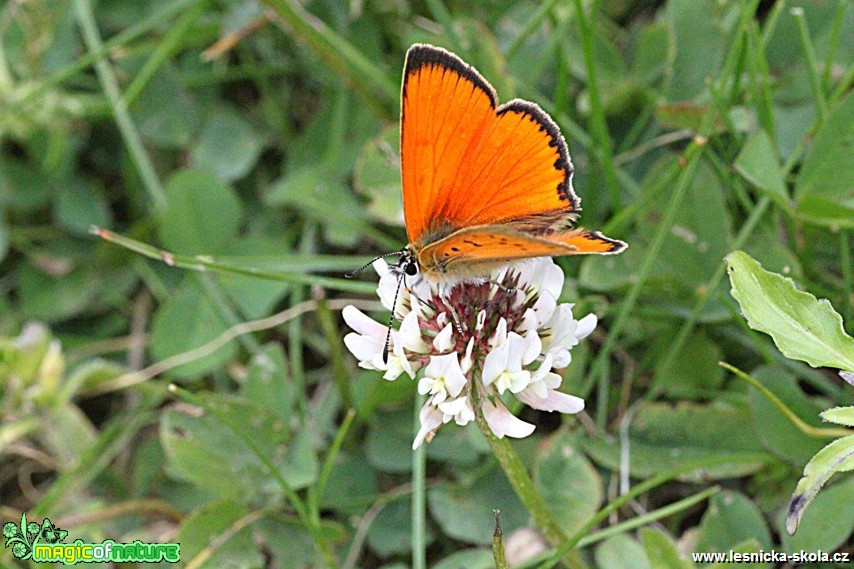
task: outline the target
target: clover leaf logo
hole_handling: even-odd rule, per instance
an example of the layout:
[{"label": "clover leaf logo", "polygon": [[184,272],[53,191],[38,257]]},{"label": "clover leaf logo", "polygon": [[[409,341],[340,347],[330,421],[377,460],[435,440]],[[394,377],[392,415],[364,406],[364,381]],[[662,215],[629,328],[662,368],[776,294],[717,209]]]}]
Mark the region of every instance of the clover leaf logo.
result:
[{"label": "clover leaf logo", "polygon": [[11,547],[13,556],[24,561],[32,557],[33,547],[41,541],[51,544],[60,543],[67,537],[68,532],[53,525],[48,518],[44,519],[41,526],[34,522],[27,522],[26,514],[22,513],[20,525],[14,522],[5,522],[2,527],[2,535],[6,538],[5,547]]}]

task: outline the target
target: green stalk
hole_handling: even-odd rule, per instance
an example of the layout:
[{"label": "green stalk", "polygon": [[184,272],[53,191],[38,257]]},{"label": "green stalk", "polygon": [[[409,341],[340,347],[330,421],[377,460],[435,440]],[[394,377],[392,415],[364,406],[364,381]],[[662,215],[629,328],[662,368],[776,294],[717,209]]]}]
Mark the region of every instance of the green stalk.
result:
[{"label": "green stalk", "polygon": [[354,406],[350,390],[350,383],[348,373],[345,365],[343,352],[341,348],[342,342],[338,328],[330,310],[325,296],[318,296],[317,301],[317,310],[316,314],[323,334],[329,347],[329,358],[343,408],[350,409]]},{"label": "green stalk", "polygon": [[508,60],[512,59],[517,52],[532,33],[540,26],[558,0],[547,0],[541,4],[537,10],[528,21],[524,24],[522,29],[505,51],[505,58]]},{"label": "green stalk", "polygon": [[[639,269],[637,277],[621,306],[614,323],[602,348],[592,366],[587,379],[580,392],[582,397],[589,393],[594,381],[600,381],[600,395],[604,395],[606,400],[598,402],[596,421],[599,426],[603,428],[607,417],[607,405],[608,377],[604,374],[606,363],[623,329],[628,323],[628,318],[634,306],[666,239],[669,235],[678,210],[696,171],[706,143],[706,137],[714,124],[714,112],[709,112],[705,116],[699,130],[699,134],[685,151],[679,162],[686,164],[677,180],[675,189],[662,219]],[[721,74],[718,80],[717,88],[724,84],[737,67],[749,26],[758,5],[758,0],[752,0],[741,12],[736,41],[731,46]]]},{"label": "green stalk", "polygon": [[168,32],[125,90],[124,99],[126,107],[131,107],[138,97],[144,90],[151,79],[166,62],[171,57],[182,47],[182,41],[191,27],[201,15],[205,6],[205,2],[199,2],[188,9],[170,28]]},{"label": "green stalk", "polygon": [[226,261],[220,261],[208,256],[197,256],[174,254],[139,241],[98,227],[93,227],[90,232],[105,240],[150,258],[163,262],[168,265],[184,269],[204,272],[213,271],[254,277],[305,285],[317,285],[336,290],[363,293],[369,293],[376,290],[376,285],[365,282],[333,278],[304,273],[265,270],[249,266],[244,266]]},{"label": "green stalk", "polygon": [[604,172],[606,186],[609,192],[612,211],[618,211],[620,206],[620,190],[613,165],[613,149],[599,91],[594,53],[594,44],[595,22],[598,10],[598,0],[593,0],[591,4],[591,13],[588,19],[584,12],[582,0],[575,0],[575,12],[581,37],[581,43],[585,67],[587,74],[587,85],[591,106],[591,128],[596,150],[594,154],[598,159]]},{"label": "green stalk", "polygon": [[495,522],[495,531],[494,531],[492,548],[496,569],[510,569],[506,559],[504,542],[499,510],[493,510]]},{"label": "green stalk", "polygon": [[734,374],[748,383],[783,413],[792,424],[805,435],[816,438],[837,438],[851,435],[854,431],[842,428],[820,428],[814,427],[806,423],[799,417],[780,399],[764,385],[748,374],[741,370],[725,362],[719,362],[720,366]]},{"label": "green stalk", "polygon": [[[536,526],[551,544],[556,547],[560,547],[567,542],[567,536],[552,515],[542,497],[537,491],[533,481],[528,473],[527,468],[506,438],[499,438],[494,434],[486,421],[481,409],[481,399],[476,389],[472,389],[473,404],[476,410],[476,422],[517,495],[532,517]],[[572,569],[583,569],[588,567],[576,549],[568,548],[563,551],[561,556],[566,565]]]},{"label": "green stalk", "polygon": [[694,495],[682,499],[655,510],[614,525],[581,539],[578,544],[580,548],[603,540],[609,537],[627,532],[655,521],[663,519],[679,512],[684,511],[701,502],[720,491],[720,486],[712,486]]},{"label": "green stalk", "polygon": [[323,557],[328,567],[337,567],[338,565],[333,552],[329,544],[325,539],[319,521],[312,517],[306,505],[285,479],[280,470],[260,448],[251,434],[247,432],[244,426],[233,424],[230,419],[215,406],[209,405],[206,401],[190,392],[171,383],[168,389],[184,401],[203,409],[240,438],[247,447],[264,465],[271,476],[275,479],[289,503],[303,524],[312,536],[316,546]]},{"label": "green stalk", "polygon": [[[675,360],[694,328],[700,315],[726,274],[726,265],[722,260],[713,275],[704,286],[706,294],[700,297],[695,304],[689,317],[684,321],[660,365],[660,370],[667,370]],[[763,196],[753,209],[750,216],[743,226],[734,242],[732,249],[740,249],[751,235],[770,204],[769,196]],[[646,393],[645,399],[649,401],[655,398],[661,391],[664,377],[658,374],[653,380]]]},{"label": "green stalk", "polygon": [[840,231],[840,264],[843,281],[843,290],[845,294],[845,319],[850,325],[854,323],[854,287],[852,283],[854,280],[854,271],[852,271],[851,249],[849,240],[848,231],[844,229]]},{"label": "green stalk", "polygon": [[[150,157],[144,147],[140,136],[131,118],[120,91],[115,73],[105,58],[100,57],[95,64],[97,75],[107,98],[120,131],[145,188],[153,202],[153,209],[157,212],[165,210],[167,206],[166,196]],[[87,48],[90,52],[101,51],[104,47],[97,28],[94,14],[89,0],[74,0],[75,9]]]},{"label": "green stalk", "polygon": [[822,90],[821,81],[818,68],[818,63],[813,44],[809,34],[808,26],[802,7],[794,7],[789,11],[795,19],[797,25],[802,46],[807,64],[808,75],[820,122],[823,123],[827,113],[827,103]]},{"label": "green stalk", "polygon": [[377,105],[387,114],[391,116],[397,112],[399,95],[399,87],[387,77],[385,73],[357,49],[319,19],[308,12],[296,0],[263,0],[293,32],[296,37],[305,43],[322,59],[340,75],[349,79],[358,89],[369,104]]},{"label": "green stalk", "polygon": [[[412,454],[412,486],[411,507],[412,545],[412,569],[426,569],[426,449],[425,444],[421,444]],[[414,428],[416,432],[420,429],[420,411],[426,400],[426,395],[418,395],[415,399]]]}]

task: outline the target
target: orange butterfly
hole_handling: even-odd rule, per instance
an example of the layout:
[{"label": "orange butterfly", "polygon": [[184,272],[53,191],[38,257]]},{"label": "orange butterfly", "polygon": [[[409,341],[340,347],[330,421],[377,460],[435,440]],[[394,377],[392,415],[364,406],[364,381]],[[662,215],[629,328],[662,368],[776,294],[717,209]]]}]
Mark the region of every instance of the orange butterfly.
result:
[{"label": "orange butterfly", "polygon": [[571,183],[573,168],[563,136],[551,118],[537,104],[517,99],[498,106],[495,90],[475,69],[447,50],[424,44],[414,44],[406,53],[401,100],[401,161],[404,213],[409,243],[402,252],[396,271],[413,277],[420,272],[433,282],[446,283],[488,276],[491,271],[513,261],[535,257],[592,253],[613,254],[623,251],[627,244],[581,228],[571,228],[581,207]]}]

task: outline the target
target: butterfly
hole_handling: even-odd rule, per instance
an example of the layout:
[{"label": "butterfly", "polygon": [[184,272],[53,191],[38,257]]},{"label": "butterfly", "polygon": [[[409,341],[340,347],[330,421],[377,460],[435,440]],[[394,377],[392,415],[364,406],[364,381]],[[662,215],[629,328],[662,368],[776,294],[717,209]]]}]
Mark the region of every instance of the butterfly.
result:
[{"label": "butterfly", "polygon": [[395,271],[402,276],[420,276],[443,285],[488,276],[492,271],[512,262],[534,257],[585,254],[616,254],[626,249],[626,243],[574,226],[581,204],[572,187],[573,168],[565,142],[556,123],[536,103],[515,99],[498,106],[496,91],[477,70],[446,49],[426,44],[414,44],[406,54],[401,93],[401,162],[404,216],[409,243],[401,252]]}]

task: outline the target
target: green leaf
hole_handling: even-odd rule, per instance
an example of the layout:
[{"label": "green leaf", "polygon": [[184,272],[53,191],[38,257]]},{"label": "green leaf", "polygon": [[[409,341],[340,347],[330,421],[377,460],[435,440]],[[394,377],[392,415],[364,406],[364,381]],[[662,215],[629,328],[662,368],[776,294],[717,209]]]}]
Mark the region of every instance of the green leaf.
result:
[{"label": "green leaf", "polygon": [[197,561],[205,560],[198,567],[206,569],[210,568],[229,567],[237,569],[257,567],[264,565],[264,560],[258,548],[254,546],[252,536],[252,526],[244,523],[249,513],[246,506],[234,500],[223,500],[208,504],[190,514],[182,523],[177,540],[181,545],[181,561],[188,564],[201,554]]},{"label": "green leaf", "polygon": [[260,135],[238,114],[226,108],[212,110],[209,120],[205,126],[197,143],[191,150],[191,157],[196,167],[213,173],[224,181],[233,181],[246,175],[256,162],[263,147],[263,141]]},{"label": "green leaf", "polygon": [[290,419],[297,395],[293,381],[287,376],[284,352],[281,343],[275,342],[266,345],[252,358],[246,372],[246,377],[241,388],[241,394],[248,401],[262,406],[279,415],[286,420]]},{"label": "green leaf", "polygon": [[[756,432],[766,448],[777,456],[799,467],[809,461],[812,456],[822,448],[824,441],[808,435],[802,431],[773,403],[756,389],[751,388],[749,395],[750,404],[753,411],[752,421]],[[819,413],[825,406],[806,397],[799,387],[795,378],[788,372],[779,368],[762,367],[750,373],[752,377],[766,387],[791,411],[807,424],[820,427]]]},{"label": "green leaf", "polygon": [[829,409],[821,413],[821,418],[825,421],[831,422],[842,425],[854,427],[854,407],[850,406],[845,407],[838,407]]},{"label": "green leaf", "polygon": [[840,316],[826,299],[817,300],[813,295],[797,290],[792,280],[764,270],[760,264],[742,251],[735,251],[726,257],[732,289],[732,296],[738,301],[750,327],[771,335],[778,348],[787,357],[803,361],[814,367],[831,367],[841,369],[854,369],[854,339],[845,333]]},{"label": "green leaf", "polygon": [[275,501],[281,494],[281,488],[267,466],[233,428],[238,428],[252,439],[257,447],[280,471],[283,476],[294,489],[305,487],[316,479],[316,462],[306,458],[306,441],[292,438],[291,431],[286,421],[265,408],[230,395],[207,394],[203,397],[211,406],[216,406],[226,420],[206,414],[201,409],[173,408],[163,413],[160,434],[171,472],[209,492],[250,503],[256,500]]},{"label": "green leaf", "polygon": [[764,130],[760,130],[754,133],[742,149],[734,165],[737,172],[786,210],[791,210],[790,199],[781,172],[781,168],[771,140]]},{"label": "green leaf", "polygon": [[571,535],[589,521],[597,511],[603,499],[602,481],[597,471],[577,448],[575,438],[565,433],[552,439],[545,452],[538,457],[535,469],[535,485],[548,506],[551,512],[566,534]]},{"label": "green leaf", "polygon": [[78,235],[88,235],[91,225],[109,229],[112,225],[112,218],[107,201],[95,188],[91,182],[80,180],[68,180],[57,196],[55,211],[55,215],[59,224],[71,232]]},{"label": "green leaf", "polygon": [[710,498],[708,507],[700,523],[698,539],[693,549],[697,551],[722,552],[727,552],[737,544],[751,538],[757,540],[763,549],[770,549],[773,544],[770,533],[763,516],[759,509],[749,498],[737,492],[725,490],[714,495]]},{"label": "green leaf", "polygon": [[651,566],[660,569],[690,569],[694,566],[687,560],[682,558],[678,547],[669,536],[662,531],[649,528],[642,528],[639,533],[648,560]]},{"label": "green leaf", "polygon": [[[785,521],[785,527],[788,533],[781,531],[783,545],[789,551],[814,551],[818,549],[825,551],[833,551],[845,542],[854,526],[854,478],[849,477],[827,488],[817,496],[812,492],[815,480],[801,479],[793,496]],[[854,437],[846,437],[829,444],[828,448],[837,443],[842,443],[831,452],[821,457],[816,465],[819,469],[831,467],[831,460],[839,463],[830,469],[837,472],[850,471],[854,466]],[[779,526],[781,530],[784,526],[782,514],[779,519]],[[808,503],[810,508],[804,512]],[[797,534],[792,534],[797,528]]]},{"label": "green leaf", "polygon": [[[807,506],[816,499],[818,492],[831,476],[838,472],[845,472],[854,469],[854,434],[833,441],[816,454],[804,469],[804,476],[800,479],[790,502],[785,524],[788,533],[792,536],[798,528]],[[846,525],[848,532],[854,523],[854,494],[847,500],[851,505],[850,518]],[[814,513],[811,519],[817,524],[821,524],[828,512]],[[827,503],[828,498],[824,497],[832,492],[828,490],[824,495],[822,503],[824,509],[836,509],[833,502]],[[854,493],[854,485],[848,483],[849,493]],[[829,551],[836,547],[824,548]]]},{"label": "green leaf", "polygon": [[399,146],[399,125],[393,125],[364,145],[355,166],[353,174],[353,186],[358,193],[368,198],[367,211],[376,220],[388,224],[402,226],[404,221],[403,214]]},{"label": "green leaf", "polygon": [[649,569],[653,568],[643,548],[638,542],[624,534],[619,534],[607,539],[597,546],[595,552],[595,559],[598,567],[612,569]]},{"label": "green leaf", "polygon": [[[725,378],[724,370],[717,364],[723,358],[721,348],[703,333],[695,332],[688,339],[682,349],[682,356],[675,358],[667,369],[663,368],[661,364],[664,360],[659,358],[656,374],[664,379],[664,388],[670,396],[680,399],[699,399],[706,398],[721,386]],[[670,339],[666,334],[658,346],[663,354],[670,346]]]},{"label": "green leaf", "polygon": [[727,41],[722,31],[719,19],[720,5],[712,0],[673,0],[667,4],[669,24],[672,36],[671,49],[675,51],[673,55],[670,82],[667,91],[669,101],[691,100],[705,89],[706,80],[711,77],[717,77],[718,71],[723,61],[723,54]]},{"label": "green leaf", "polygon": [[168,63],[160,69],[137,99],[131,110],[134,121],[138,126],[140,133],[147,141],[162,147],[182,147],[189,143],[200,122],[198,105],[188,90],[184,88],[183,79],[174,65]]},{"label": "green leaf", "polygon": [[[675,406],[659,403],[642,405],[638,410],[629,430],[630,460],[630,472],[633,477],[646,478],[678,467],[687,462],[708,459],[710,464],[701,471],[681,475],[680,480],[700,480],[719,479],[742,476],[755,472],[773,459],[764,451],[751,425],[750,414],[746,406],[716,401],[710,404],[681,403]],[[593,460],[616,471],[620,469],[623,460],[621,443],[605,436],[582,438],[583,448]]]},{"label": "green leaf", "polygon": [[494,528],[493,508],[501,511],[502,526],[506,535],[528,523],[529,515],[516,496],[504,473],[498,469],[494,469],[471,482],[454,485],[445,483],[429,490],[428,499],[431,514],[445,534],[465,542],[484,545],[492,543]]},{"label": "green leaf", "polygon": [[[156,360],[161,360],[202,346],[211,341],[228,328],[228,324],[197,283],[194,276],[189,275],[170,298],[157,309],[152,319],[150,349],[152,357]],[[236,353],[235,341],[231,341],[211,354],[184,364],[170,371],[170,374],[186,378],[195,378],[200,374],[220,367],[235,357]]]},{"label": "green leaf", "polygon": [[165,184],[168,206],[160,225],[160,237],[165,247],[175,253],[194,254],[213,254],[225,252],[237,233],[242,216],[242,205],[234,191],[210,172],[191,169],[177,171]]},{"label": "green leaf", "polygon": [[485,549],[470,549],[451,554],[435,564],[431,565],[432,569],[458,569],[462,568],[471,569],[495,569],[495,561],[491,550]]},{"label": "green leaf", "polygon": [[[854,151],[854,94],[849,94],[826,119],[811,145],[809,153],[805,157],[798,176],[795,194],[799,209],[808,208],[807,213],[821,221],[815,202],[810,202],[809,198],[825,200],[840,207],[846,212],[849,226],[854,223],[854,162],[850,159]],[[832,213],[832,208],[827,208],[827,213]],[[832,222],[834,217],[829,217],[827,221]]]}]

